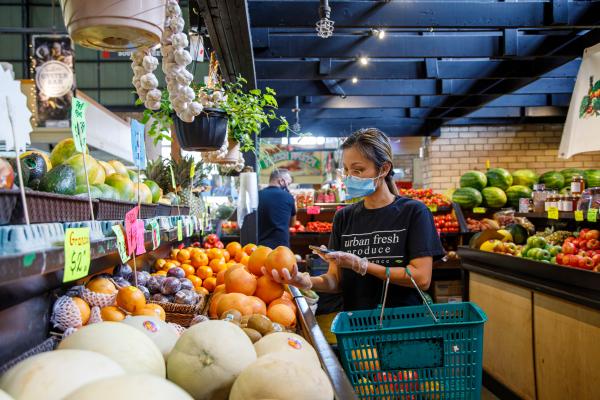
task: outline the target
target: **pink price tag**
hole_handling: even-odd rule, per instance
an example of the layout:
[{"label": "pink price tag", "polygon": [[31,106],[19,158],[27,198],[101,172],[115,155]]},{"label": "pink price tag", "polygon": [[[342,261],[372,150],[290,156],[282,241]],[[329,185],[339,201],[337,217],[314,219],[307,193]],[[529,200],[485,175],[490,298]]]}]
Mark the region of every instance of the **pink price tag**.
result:
[{"label": "pink price tag", "polygon": [[307,214],[311,215],[315,215],[320,214],[321,211],[320,206],[308,206],[307,209]]},{"label": "pink price tag", "polygon": [[136,223],[135,235],[136,237],[136,255],[140,255],[145,253],[146,252],[145,247],[145,239],[144,235],[145,231],[144,222],[143,220],[137,220]]},{"label": "pink price tag", "polygon": [[336,207],[336,211],[338,211],[344,208],[344,206],[339,205]]},{"label": "pink price tag", "polygon": [[126,213],[125,220],[125,226],[126,236],[128,248],[128,255],[132,255],[136,247],[137,241],[135,234],[136,224],[139,209],[138,205]]}]

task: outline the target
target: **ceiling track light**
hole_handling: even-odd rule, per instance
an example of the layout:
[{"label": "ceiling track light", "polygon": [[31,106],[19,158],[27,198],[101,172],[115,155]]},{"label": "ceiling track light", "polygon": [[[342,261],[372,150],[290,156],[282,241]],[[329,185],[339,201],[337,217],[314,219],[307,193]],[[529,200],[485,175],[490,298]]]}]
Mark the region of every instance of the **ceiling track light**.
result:
[{"label": "ceiling track light", "polygon": [[359,57],[359,61],[362,65],[366,65],[370,62],[369,61],[368,57],[364,56],[360,56],[362,57]]},{"label": "ceiling track light", "polygon": [[354,85],[355,84],[358,82],[358,78],[356,77],[352,77],[351,81]]},{"label": "ceiling track light", "polygon": [[381,29],[372,29],[371,32],[371,34],[381,40],[385,38],[386,33],[385,30]]},{"label": "ceiling track light", "polygon": [[324,38],[328,38],[333,35],[334,27],[334,21],[329,19],[331,12],[331,8],[328,0],[320,0],[319,15],[321,19],[316,23],[316,30],[319,37]]}]

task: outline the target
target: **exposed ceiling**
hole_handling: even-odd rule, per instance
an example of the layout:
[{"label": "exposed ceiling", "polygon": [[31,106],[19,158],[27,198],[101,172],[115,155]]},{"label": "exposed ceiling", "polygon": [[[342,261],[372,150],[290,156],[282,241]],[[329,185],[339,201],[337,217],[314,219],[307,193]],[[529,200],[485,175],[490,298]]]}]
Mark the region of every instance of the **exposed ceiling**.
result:
[{"label": "exposed ceiling", "polygon": [[[600,2],[567,0],[506,2],[502,1],[330,1],[331,19],[336,22],[333,37],[325,39],[317,37],[314,24],[319,20],[319,1],[300,1],[248,0],[248,7],[258,88],[271,87],[277,91],[282,112],[293,124],[296,115],[292,112],[298,98],[302,131],[324,136],[342,136],[360,127],[377,126],[392,136],[437,135],[442,125],[541,122],[563,122],[565,117],[583,49],[600,42]],[[279,135],[273,130],[266,129],[262,136]],[[375,30],[385,30],[385,37],[380,39]],[[367,57],[367,64],[360,63],[360,57]]]}]

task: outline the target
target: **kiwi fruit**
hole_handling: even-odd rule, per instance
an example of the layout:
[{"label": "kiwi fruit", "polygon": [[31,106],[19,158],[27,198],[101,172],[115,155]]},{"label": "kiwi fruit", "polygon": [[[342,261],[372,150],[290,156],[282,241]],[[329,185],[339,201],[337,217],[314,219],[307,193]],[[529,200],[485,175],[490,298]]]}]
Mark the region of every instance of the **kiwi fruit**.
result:
[{"label": "kiwi fruit", "polygon": [[225,311],[221,316],[220,319],[223,320],[228,320],[231,322],[237,322],[237,325],[240,325],[242,317],[242,313],[237,310],[233,309]]},{"label": "kiwi fruit", "polygon": [[261,314],[252,314],[248,320],[247,325],[248,328],[255,330],[262,335],[264,335],[272,330],[272,323],[269,318]]},{"label": "kiwi fruit", "polygon": [[250,315],[245,315],[243,316],[242,316],[241,320],[241,324],[247,324],[250,317]]},{"label": "kiwi fruit", "polygon": [[252,343],[254,343],[258,341],[262,338],[262,335],[257,331],[253,329],[249,328],[242,328],[243,330],[247,335],[250,339]]}]

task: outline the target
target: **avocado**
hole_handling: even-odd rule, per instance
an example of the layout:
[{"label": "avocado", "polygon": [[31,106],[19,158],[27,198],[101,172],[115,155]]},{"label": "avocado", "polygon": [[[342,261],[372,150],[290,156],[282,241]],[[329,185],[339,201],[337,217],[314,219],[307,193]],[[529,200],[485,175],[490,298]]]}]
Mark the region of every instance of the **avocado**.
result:
[{"label": "avocado", "polygon": [[[30,179],[30,167],[25,163],[23,159],[21,159],[20,162],[23,179],[23,185],[27,187]],[[18,186],[20,184],[18,176],[18,169],[16,165],[16,159],[11,159],[9,162],[14,172],[14,184]]]},{"label": "avocado", "polygon": [[60,165],[53,168],[44,175],[40,181],[39,190],[49,192],[70,195],[75,194],[76,186],[76,176],[75,171],[70,165]]},{"label": "avocado", "polygon": [[47,172],[47,165],[45,160],[40,154],[36,153],[31,153],[21,158],[23,162],[30,170],[30,175],[29,180],[41,179],[43,175]]},{"label": "avocado", "polygon": [[30,179],[28,185],[28,187],[34,190],[38,190],[40,181],[40,179]]}]

